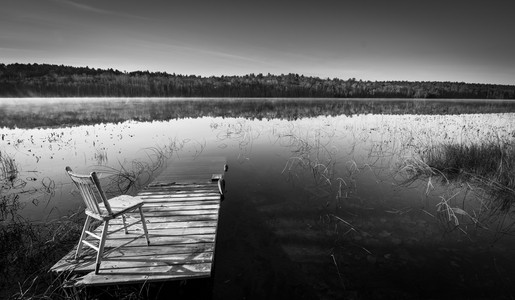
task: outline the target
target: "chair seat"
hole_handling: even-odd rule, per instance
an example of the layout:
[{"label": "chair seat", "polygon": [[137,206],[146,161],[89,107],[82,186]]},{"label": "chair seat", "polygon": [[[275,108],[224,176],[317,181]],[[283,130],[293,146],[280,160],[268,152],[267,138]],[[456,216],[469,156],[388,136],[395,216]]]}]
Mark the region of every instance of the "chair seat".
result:
[{"label": "chair seat", "polygon": [[100,216],[102,219],[108,219],[115,218],[120,215],[136,208],[143,205],[143,200],[139,197],[135,197],[127,195],[122,195],[115,197],[108,200],[111,210],[113,214],[108,216],[104,203],[99,203],[99,206],[104,213]]}]

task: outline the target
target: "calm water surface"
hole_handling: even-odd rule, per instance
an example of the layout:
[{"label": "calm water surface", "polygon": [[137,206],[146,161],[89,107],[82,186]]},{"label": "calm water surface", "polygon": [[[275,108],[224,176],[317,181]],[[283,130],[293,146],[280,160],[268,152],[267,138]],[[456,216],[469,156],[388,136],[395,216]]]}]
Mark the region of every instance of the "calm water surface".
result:
[{"label": "calm water surface", "polygon": [[[161,170],[163,159],[190,160],[202,156],[225,156],[231,169],[227,174],[227,196],[222,205],[217,247],[215,297],[222,298],[276,298],[294,295],[306,298],[466,298],[511,297],[515,281],[514,240],[510,227],[512,218],[508,215],[494,215],[486,209],[487,197],[478,186],[459,184],[443,184],[439,177],[410,181],[406,166],[426,147],[446,143],[471,143],[493,139],[509,142],[515,140],[515,102],[503,101],[398,100],[236,99],[2,99],[0,103],[0,150],[3,156],[14,158],[17,168],[17,177],[3,188],[2,195],[18,194],[16,199],[21,216],[37,221],[52,220],[80,210],[83,202],[74,191],[63,169],[68,165],[78,172],[103,171],[102,179],[114,194],[127,185],[113,184],[115,170],[125,169],[137,173],[141,185]],[[460,212],[454,217],[439,210],[443,201]],[[9,212],[3,212],[4,223],[10,218]]]}]

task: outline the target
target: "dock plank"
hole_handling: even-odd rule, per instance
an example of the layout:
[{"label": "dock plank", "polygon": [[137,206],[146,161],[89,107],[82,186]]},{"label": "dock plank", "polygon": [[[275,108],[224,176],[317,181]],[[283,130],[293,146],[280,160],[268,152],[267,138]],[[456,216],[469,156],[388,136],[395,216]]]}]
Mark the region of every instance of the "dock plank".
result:
[{"label": "dock plank", "polygon": [[144,267],[123,269],[123,268],[110,269],[101,275],[94,275],[94,273],[90,273],[81,278],[81,284],[86,285],[109,285],[133,283],[141,283],[161,281],[184,280],[207,278],[211,276],[212,263],[203,263],[201,264],[195,264],[179,266],[160,266],[154,267],[150,266]]}]

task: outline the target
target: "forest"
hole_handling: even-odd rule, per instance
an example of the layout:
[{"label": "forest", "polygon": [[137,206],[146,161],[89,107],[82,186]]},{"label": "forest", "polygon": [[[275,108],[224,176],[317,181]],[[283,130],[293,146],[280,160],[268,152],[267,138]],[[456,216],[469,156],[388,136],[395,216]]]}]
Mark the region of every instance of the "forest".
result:
[{"label": "forest", "polygon": [[206,77],[145,71],[123,72],[118,70],[45,64],[15,64],[0,64],[0,97],[238,97],[247,98],[256,97],[279,98],[422,98],[483,99],[515,99],[515,85],[502,85],[458,82],[400,81],[366,81],[353,78],[346,79],[309,77],[297,74],[277,75],[250,74],[243,76],[232,76]]}]

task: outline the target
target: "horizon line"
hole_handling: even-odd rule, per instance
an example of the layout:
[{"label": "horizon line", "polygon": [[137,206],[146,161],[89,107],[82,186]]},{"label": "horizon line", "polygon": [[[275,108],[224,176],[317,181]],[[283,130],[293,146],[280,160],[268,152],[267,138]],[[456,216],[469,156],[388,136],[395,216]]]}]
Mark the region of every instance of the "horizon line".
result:
[{"label": "horizon line", "polygon": [[203,78],[242,77],[253,75],[256,76],[260,75],[264,76],[276,76],[274,77],[293,75],[301,76],[305,78],[310,78],[333,81],[334,80],[349,81],[349,80],[365,82],[410,82],[414,83],[418,82],[425,83],[423,82],[442,83],[455,83],[488,85],[501,86],[506,86],[515,87],[515,84],[491,83],[457,81],[425,80],[408,80],[404,79],[402,80],[398,79],[382,80],[374,80],[351,77],[352,78],[345,79],[337,77],[330,78],[330,77],[311,76],[302,74],[289,72],[290,73],[273,74],[269,72],[266,75],[261,72],[259,73],[252,72],[241,75],[231,74],[233,75],[204,75],[172,73],[165,71],[136,70],[134,71],[121,70],[113,67],[98,67],[98,68],[80,65],[81,66],[73,65],[69,65],[50,63],[36,63],[38,62],[28,63],[15,62],[13,63],[0,63],[0,65],[4,65],[6,66],[18,64],[23,65],[47,65],[61,67],[82,68],[107,71],[111,70],[115,72],[119,72],[123,74],[127,74],[140,72],[145,73],[152,73],[156,74],[161,73],[174,76],[184,76],[191,77],[191,76]]}]

